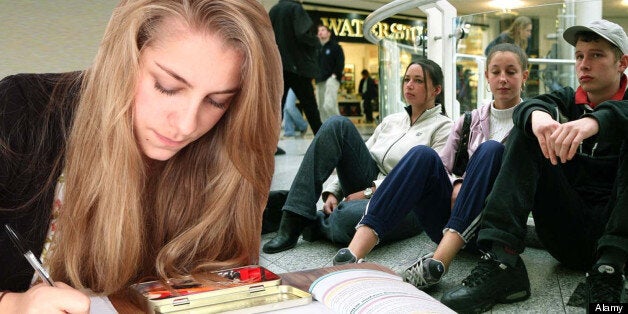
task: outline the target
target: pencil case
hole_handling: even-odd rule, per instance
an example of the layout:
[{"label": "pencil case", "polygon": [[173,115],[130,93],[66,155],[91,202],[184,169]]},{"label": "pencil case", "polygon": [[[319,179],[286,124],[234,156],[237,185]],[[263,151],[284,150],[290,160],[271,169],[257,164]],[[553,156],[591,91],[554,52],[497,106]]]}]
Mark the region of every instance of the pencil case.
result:
[{"label": "pencil case", "polygon": [[131,292],[137,303],[143,306],[144,311],[148,313],[256,313],[270,311],[307,304],[313,302],[311,294],[291,286],[281,285],[281,277],[261,266],[255,265],[241,267],[211,272],[207,278],[200,276],[195,277],[189,276],[182,278],[168,280],[167,284],[160,281],[151,281],[134,284],[130,286]]}]

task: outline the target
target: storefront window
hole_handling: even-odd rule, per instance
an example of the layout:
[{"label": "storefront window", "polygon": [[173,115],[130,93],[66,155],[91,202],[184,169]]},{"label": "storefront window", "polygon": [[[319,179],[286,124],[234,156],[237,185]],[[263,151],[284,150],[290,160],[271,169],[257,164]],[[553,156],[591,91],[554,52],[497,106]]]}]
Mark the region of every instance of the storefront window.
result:
[{"label": "storefront window", "polygon": [[[362,116],[361,101],[358,90],[362,70],[366,69],[379,86],[381,68],[378,46],[364,40],[363,22],[368,14],[364,14],[324,11],[319,8],[311,8],[305,7],[315,23],[327,26],[332,33],[333,39],[339,42],[344,51],[345,59],[345,66],[338,99],[340,113],[347,116]],[[385,38],[393,42],[409,45],[413,43],[415,38],[424,32],[425,19],[418,18],[394,17],[381,22],[374,26],[371,31],[379,38]],[[412,54],[404,50],[398,58],[406,67],[412,59]],[[380,98],[373,105],[373,112],[379,112],[382,91],[380,87]],[[399,75],[394,81],[401,80]]]}]

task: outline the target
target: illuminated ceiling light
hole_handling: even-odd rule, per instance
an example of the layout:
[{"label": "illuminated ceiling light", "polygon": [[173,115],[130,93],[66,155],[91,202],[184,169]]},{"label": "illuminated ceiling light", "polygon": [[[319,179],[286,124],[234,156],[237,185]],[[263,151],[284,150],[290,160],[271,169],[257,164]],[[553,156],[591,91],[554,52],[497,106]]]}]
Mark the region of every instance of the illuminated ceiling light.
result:
[{"label": "illuminated ceiling light", "polygon": [[[509,11],[513,9],[519,8],[524,6],[524,2],[519,0],[493,0],[489,2],[490,6],[495,8],[500,9],[503,11]],[[628,1],[628,0],[624,0],[624,1]]]}]

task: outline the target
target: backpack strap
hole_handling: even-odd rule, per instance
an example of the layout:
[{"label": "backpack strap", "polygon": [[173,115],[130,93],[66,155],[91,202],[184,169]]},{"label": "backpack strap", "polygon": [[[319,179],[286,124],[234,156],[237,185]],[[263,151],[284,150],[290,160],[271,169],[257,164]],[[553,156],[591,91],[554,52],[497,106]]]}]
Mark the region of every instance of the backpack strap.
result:
[{"label": "backpack strap", "polygon": [[470,110],[464,113],[464,119],[462,129],[462,134],[460,140],[460,144],[457,151],[456,151],[452,173],[458,176],[462,176],[466,169],[469,158],[468,151],[468,145],[470,133],[470,128],[472,117]]}]

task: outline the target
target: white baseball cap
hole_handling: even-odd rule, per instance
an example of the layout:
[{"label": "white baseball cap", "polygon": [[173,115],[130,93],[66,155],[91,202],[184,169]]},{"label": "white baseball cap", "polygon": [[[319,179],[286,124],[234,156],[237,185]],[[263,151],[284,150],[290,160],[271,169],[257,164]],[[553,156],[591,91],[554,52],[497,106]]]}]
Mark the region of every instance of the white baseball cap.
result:
[{"label": "white baseball cap", "polygon": [[596,20],[591,22],[586,26],[573,26],[566,29],[563,34],[563,38],[571,45],[575,46],[577,41],[576,34],[582,31],[589,31],[597,34],[619,48],[623,54],[628,54],[628,37],[622,27],[616,24],[606,20]]}]

